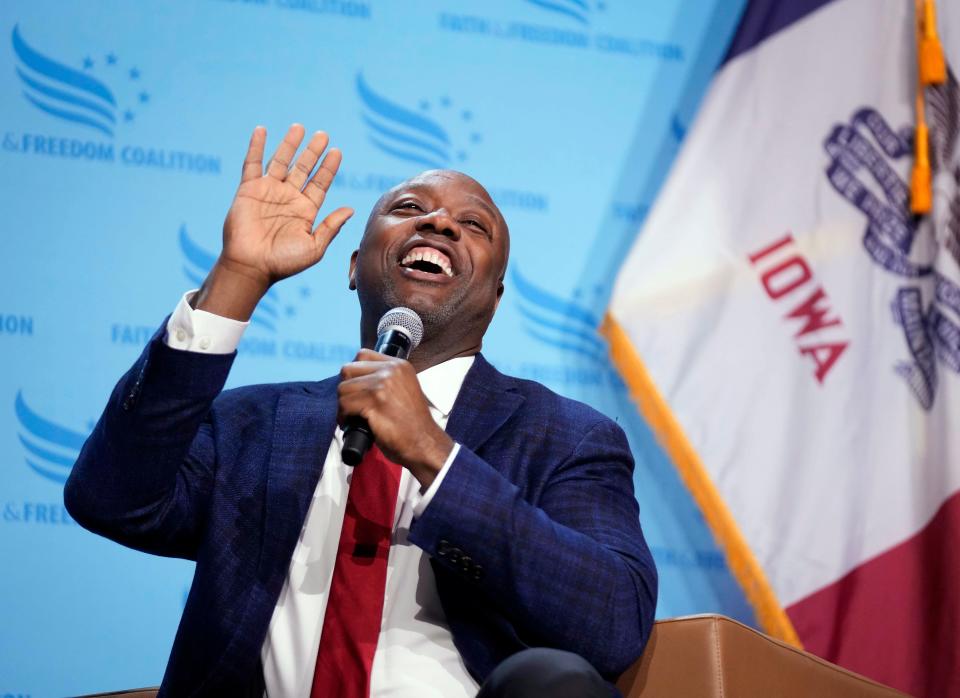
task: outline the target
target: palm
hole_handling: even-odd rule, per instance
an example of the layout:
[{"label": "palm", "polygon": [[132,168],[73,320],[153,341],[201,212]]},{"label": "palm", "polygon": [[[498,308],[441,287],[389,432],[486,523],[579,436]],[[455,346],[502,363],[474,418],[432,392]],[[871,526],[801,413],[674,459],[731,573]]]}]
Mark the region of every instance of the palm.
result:
[{"label": "palm", "polygon": [[266,176],[240,185],[224,229],[230,231],[230,240],[225,240],[224,250],[232,260],[250,266],[266,265],[265,271],[273,278],[283,278],[299,271],[313,261],[314,244],[310,236],[318,208],[294,187]]},{"label": "palm", "polygon": [[300,272],[320,260],[329,243],[352,213],[350,209],[341,208],[330,214],[314,229],[314,221],[340,163],[340,152],[334,149],[329,150],[314,175],[310,176],[327,143],[327,136],[321,133],[315,134],[292,167],[287,169],[303,137],[303,129],[295,124],[288,133],[263,174],[262,159],[265,132],[261,129],[255,130],[248,152],[240,185],[224,225],[224,245],[221,257],[228,264],[241,267],[271,283]]}]

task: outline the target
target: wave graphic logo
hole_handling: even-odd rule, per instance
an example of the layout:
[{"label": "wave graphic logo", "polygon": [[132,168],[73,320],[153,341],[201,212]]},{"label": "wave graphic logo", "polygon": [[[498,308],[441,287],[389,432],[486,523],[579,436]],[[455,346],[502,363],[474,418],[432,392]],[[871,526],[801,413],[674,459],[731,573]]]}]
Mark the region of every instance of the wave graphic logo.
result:
[{"label": "wave graphic logo", "polygon": [[27,405],[22,395],[22,391],[18,391],[15,402],[15,412],[20,428],[18,436],[26,452],[25,463],[37,474],[55,483],[64,485],[86,439],[87,435],[62,426],[41,416]]},{"label": "wave graphic logo", "polygon": [[[113,92],[107,84],[91,74],[97,62],[89,55],[82,60],[82,70],[78,70],[45,55],[26,42],[17,24],[12,31],[12,45],[16,60],[15,70],[22,84],[24,97],[37,109],[57,119],[96,130],[112,138],[118,122],[131,122],[137,117],[132,108],[121,109]],[[141,75],[137,68],[122,69],[115,54],[111,52],[100,61],[107,71],[126,76],[130,83],[138,83]],[[150,96],[146,91],[137,92],[133,97],[141,106],[149,102]]]},{"label": "wave graphic logo", "polygon": [[[590,3],[585,0],[524,0],[528,3],[566,18],[571,19],[584,26],[589,25],[589,15],[591,11]],[[604,3],[596,3],[596,9],[601,10],[605,9]]]},{"label": "wave graphic logo", "polygon": [[597,333],[599,319],[591,311],[576,303],[553,294],[531,283],[514,267],[511,276],[518,294],[519,311],[526,321],[526,331],[533,338],[549,346],[576,354],[598,364],[605,364],[607,355],[606,346]]},{"label": "wave graphic logo", "polygon": [[[441,97],[435,104],[426,99],[419,102],[419,111],[394,103],[373,90],[359,72],[356,81],[356,88],[362,104],[362,120],[367,126],[370,140],[379,150],[398,159],[431,169],[449,168],[454,164],[468,159],[467,151],[453,140],[440,121],[456,126],[463,130],[472,121],[473,113],[466,109],[455,109],[449,97]],[[483,139],[475,130],[456,140],[477,144]],[[425,115],[435,112],[439,115],[437,119]]]},{"label": "wave graphic logo", "polygon": [[[216,257],[191,239],[184,223],[179,230],[179,243],[184,259],[183,271],[187,278],[198,288],[202,285],[204,279],[216,261]],[[250,320],[251,324],[258,326],[272,333],[276,333],[276,325],[281,315],[281,301],[276,291],[272,287],[258,304],[256,309]],[[287,315],[294,315],[296,311],[293,306],[287,306],[284,310]],[[309,289],[301,289],[303,297],[309,296]]]}]

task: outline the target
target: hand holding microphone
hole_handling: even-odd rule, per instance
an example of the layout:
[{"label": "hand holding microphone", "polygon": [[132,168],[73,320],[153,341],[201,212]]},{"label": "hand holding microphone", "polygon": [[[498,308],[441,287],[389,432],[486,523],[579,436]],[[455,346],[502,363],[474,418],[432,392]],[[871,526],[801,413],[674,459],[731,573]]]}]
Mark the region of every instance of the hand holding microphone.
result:
[{"label": "hand holding microphone", "polygon": [[[405,360],[420,343],[423,333],[423,325],[419,316],[413,311],[404,307],[397,307],[385,313],[378,324],[375,351],[383,355]],[[361,462],[374,440],[374,435],[367,422],[362,416],[352,416],[345,421],[343,438],[342,459],[345,464],[353,466]]]},{"label": "hand holding microphone", "polygon": [[406,308],[395,308],[384,315],[379,324],[376,350],[362,349],[354,360],[341,369],[338,393],[341,422],[344,426],[343,461],[349,465],[358,465],[374,439],[387,458],[408,469],[426,488],[441,468],[453,447],[453,442],[433,419],[413,366],[405,360],[422,339],[422,323],[416,313]]}]

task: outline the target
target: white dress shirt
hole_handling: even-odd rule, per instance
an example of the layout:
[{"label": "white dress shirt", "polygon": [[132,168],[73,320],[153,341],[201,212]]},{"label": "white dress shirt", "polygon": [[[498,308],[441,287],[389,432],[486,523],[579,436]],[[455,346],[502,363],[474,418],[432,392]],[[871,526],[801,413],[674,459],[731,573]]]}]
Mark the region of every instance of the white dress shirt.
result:
[{"label": "white dress shirt", "polygon": [[[441,606],[429,557],[406,539],[412,521],[426,509],[460,449],[457,443],[439,474],[425,493],[408,470],[402,469],[389,554],[381,630],[371,672],[371,698],[475,696],[479,686],[468,673],[456,649]],[[316,488],[261,650],[266,693],[271,698],[305,698],[309,695],[353,468],[341,460],[342,432],[338,426],[327,453],[321,477]],[[188,301],[193,292],[184,295],[168,322],[165,343],[174,348],[205,353],[230,353],[236,348],[248,324],[190,308]],[[455,358],[416,374],[434,419],[444,429],[473,357]]]}]

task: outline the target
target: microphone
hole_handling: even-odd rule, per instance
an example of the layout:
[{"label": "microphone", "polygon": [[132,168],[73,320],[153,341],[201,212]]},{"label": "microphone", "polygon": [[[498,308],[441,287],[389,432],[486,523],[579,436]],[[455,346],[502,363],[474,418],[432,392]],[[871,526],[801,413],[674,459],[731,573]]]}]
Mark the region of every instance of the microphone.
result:
[{"label": "microphone", "polygon": [[[377,329],[378,338],[374,350],[388,356],[406,359],[422,340],[423,334],[423,322],[414,311],[404,307],[397,307],[390,310],[382,316]],[[345,464],[353,466],[359,464],[374,441],[374,434],[363,417],[349,417],[346,421],[343,433],[342,459]]]}]

